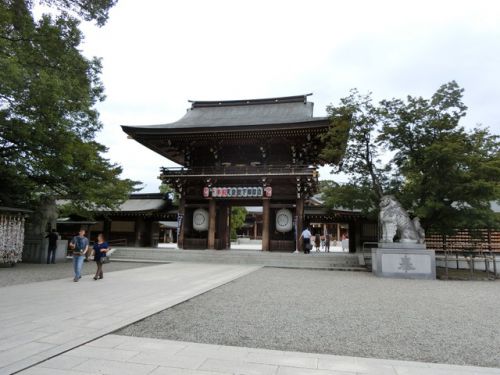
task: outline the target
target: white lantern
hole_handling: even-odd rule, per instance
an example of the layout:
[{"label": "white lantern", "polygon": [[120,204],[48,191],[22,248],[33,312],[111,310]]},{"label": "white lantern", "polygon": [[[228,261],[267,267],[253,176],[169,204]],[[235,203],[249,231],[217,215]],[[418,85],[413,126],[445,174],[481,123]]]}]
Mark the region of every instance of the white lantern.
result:
[{"label": "white lantern", "polygon": [[207,210],[201,209],[196,209],[193,214],[193,228],[197,231],[204,231],[208,230],[209,216],[209,214]]},{"label": "white lantern", "polygon": [[293,226],[292,212],[290,210],[286,209],[281,209],[277,211],[276,216],[276,230],[280,232],[285,233],[291,231]]}]

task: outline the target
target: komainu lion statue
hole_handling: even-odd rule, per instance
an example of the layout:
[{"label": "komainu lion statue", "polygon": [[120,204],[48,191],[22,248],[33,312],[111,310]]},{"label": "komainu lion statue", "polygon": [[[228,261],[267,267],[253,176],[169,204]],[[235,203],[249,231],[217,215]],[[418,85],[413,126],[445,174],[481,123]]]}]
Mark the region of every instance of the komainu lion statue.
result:
[{"label": "komainu lion statue", "polygon": [[382,197],[380,204],[380,212],[379,217],[382,230],[382,242],[393,242],[397,233],[400,242],[413,243],[425,243],[425,233],[420,224],[418,216],[411,220],[407,212],[396,199],[393,195],[387,195]]}]

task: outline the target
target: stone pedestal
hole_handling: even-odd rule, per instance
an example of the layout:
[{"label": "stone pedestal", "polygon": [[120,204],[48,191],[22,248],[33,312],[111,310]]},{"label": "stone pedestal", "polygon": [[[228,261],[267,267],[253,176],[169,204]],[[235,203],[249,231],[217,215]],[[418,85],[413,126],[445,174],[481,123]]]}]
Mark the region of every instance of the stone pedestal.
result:
[{"label": "stone pedestal", "polygon": [[399,243],[379,243],[377,248],[372,249],[372,271],[376,276],[383,277],[414,279],[436,279],[435,253],[434,250],[427,250],[425,244]]},{"label": "stone pedestal", "polygon": [[[43,264],[47,262],[48,246],[48,240],[44,238],[33,238],[31,239],[26,239],[24,243],[23,258],[22,257],[23,262],[32,263],[39,263]],[[65,261],[68,245],[68,240],[58,240],[57,245],[55,257],[55,262]]]},{"label": "stone pedestal", "polygon": [[[68,240],[58,240],[57,243],[57,247],[56,251],[55,260],[56,262],[65,261],[66,259],[68,247]],[[89,251],[92,251],[91,247],[89,245]],[[47,251],[46,249],[45,255],[47,255]]]}]

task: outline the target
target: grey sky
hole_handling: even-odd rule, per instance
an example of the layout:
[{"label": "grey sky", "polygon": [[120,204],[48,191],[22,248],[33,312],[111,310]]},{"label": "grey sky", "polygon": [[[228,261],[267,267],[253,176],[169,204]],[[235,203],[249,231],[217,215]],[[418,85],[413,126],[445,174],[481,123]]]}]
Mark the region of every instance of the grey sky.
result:
[{"label": "grey sky", "polygon": [[[470,109],[464,125],[472,127],[479,123],[490,127],[495,134],[500,132],[500,2],[494,1],[279,1],[212,1],[119,0],[106,26],[101,29],[89,24],[82,25],[86,38],[83,48],[85,54],[103,57],[103,78],[108,99],[98,106],[104,126],[100,140],[109,147],[109,159],[124,166],[124,176],[145,182],[144,192],[157,192],[159,167],[171,165],[167,160],[126,137],[119,125],[153,124],[171,122],[180,118],[189,106],[188,99],[206,100],[252,98],[294,95],[314,92],[315,116],[324,116],[326,104],[335,103],[353,87],[363,92],[372,91],[375,99],[416,95],[429,96],[443,83],[455,79],[465,90],[465,102]],[[322,169],[322,178],[331,177]]]}]

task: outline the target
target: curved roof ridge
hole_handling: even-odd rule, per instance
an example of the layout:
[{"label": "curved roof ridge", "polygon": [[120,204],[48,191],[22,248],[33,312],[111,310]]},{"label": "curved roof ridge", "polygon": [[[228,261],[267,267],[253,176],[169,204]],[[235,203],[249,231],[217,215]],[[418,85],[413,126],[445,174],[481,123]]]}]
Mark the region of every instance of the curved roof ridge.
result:
[{"label": "curved roof ridge", "polygon": [[268,104],[286,103],[307,102],[307,96],[311,96],[313,94],[311,93],[301,95],[280,97],[249,99],[227,100],[199,101],[201,100],[188,100],[191,104],[191,108],[215,107],[236,106]]}]

